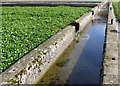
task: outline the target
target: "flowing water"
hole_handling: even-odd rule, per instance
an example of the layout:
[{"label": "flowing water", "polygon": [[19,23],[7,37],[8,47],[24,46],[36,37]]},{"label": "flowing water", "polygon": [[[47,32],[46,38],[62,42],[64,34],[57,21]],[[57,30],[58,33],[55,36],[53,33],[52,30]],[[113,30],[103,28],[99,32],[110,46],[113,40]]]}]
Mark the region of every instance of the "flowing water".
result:
[{"label": "flowing water", "polygon": [[86,27],[81,33],[80,32],[77,38],[81,38],[78,41],[74,40],[63,53],[58,59],[46,73],[43,77],[38,83],[39,84],[47,84],[52,85],[59,84],[63,85],[68,84],[79,84],[79,86],[83,86],[83,84],[94,84],[98,85],[100,82],[100,73],[102,61],[103,50],[105,35],[106,24],[107,18],[107,8],[103,8],[100,13],[95,17],[93,19]]}]

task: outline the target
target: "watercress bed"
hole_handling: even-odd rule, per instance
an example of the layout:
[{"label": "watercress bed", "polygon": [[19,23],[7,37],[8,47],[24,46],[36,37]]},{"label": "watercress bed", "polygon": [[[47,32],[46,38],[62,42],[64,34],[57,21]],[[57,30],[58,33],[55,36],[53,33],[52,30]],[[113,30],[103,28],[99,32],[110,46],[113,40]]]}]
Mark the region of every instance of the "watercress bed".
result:
[{"label": "watercress bed", "polygon": [[116,16],[116,17],[118,20],[119,23],[120,21],[120,2],[114,2],[113,5]]}]

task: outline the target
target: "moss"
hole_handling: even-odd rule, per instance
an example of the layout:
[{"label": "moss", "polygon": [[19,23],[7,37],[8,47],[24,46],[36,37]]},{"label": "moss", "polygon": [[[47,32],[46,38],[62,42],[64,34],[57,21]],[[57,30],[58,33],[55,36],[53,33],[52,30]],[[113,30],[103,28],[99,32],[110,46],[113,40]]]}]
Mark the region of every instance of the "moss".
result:
[{"label": "moss", "polygon": [[38,61],[34,60],[33,59],[32,63],[36,63]]},{"label": "moss", "polygon": [[40,62],[38,58],[35,58],[32,62],[33,64],[37,62],[41,64],[42,64],[41,59]]},{"label": "moss", "polygon": [[18,72],[15,76],[15,78],[18,78],[19,75],[21,75],[21,72]]},{"label": "moss", "polygon": [[23,70],[22,68],[21,73],[23,73],[27,72],[24,68]]},{"label": "moss", "polygon": [[60,37],[61,38],[58,38],[59,41],[64,39]]},{"label": "moss", "polygon": [[52,48],[48,47],[46,49],[48,50]]},{"label": "moss", "polygon": [[110,66],[107,64],[105,64],[105,66]]},{"label": "moss", "polygon": [[105,59],[112,59],[109,57],[105,57]]},{"label": "moss", "polygon": [[47,53],[48,52],[40,51],[40,53],[38,54],[43,55]]},{"label": "moss", "polygon": [[102,60],[102,62],[107,62],[104,60]]},{"label": "moss", "polygon": [[45,54],[41,51],[40,54],[41,55]]},{"label": "moss", "polygon": [[112,59],[109,57],[105,57],[103,54],[102,58],[105,59]]},{"label": "moss", "polygon": [[56,64],[57,66],[62,67],[70,60],[68,59],[65,60],[57,63]]},{"label": "moss", "polygon": [[41,55],[39,53],[38,58],[41,58]]},{"label": "moss", "polygon": [[15,75],[15,78],[18,78],[19,75],[22,75],[22,73],[28,72],[24,69],[23,69]]},{"label": "moss", "polygon": [[32,65],[34,63],[30,62],[29,61],[29,65]]},{"label": "moss", "polygon": [[62,34],[62,36],[67,36],[64,34]]},{"label": "moss", "polygon": [[15,75],[15,78],[18,78],[18,75]]},{"label": "moss", "polygon": [[55,42],[55,46],[59,41],[59,39],[58,38]]},{"label": "moss", "polygon": [[14,83],[12,84],[17,83],[17,81],[13,79],[11,79],[7,82]]},{"label": "moss", "polygon": [[53,45],[55,45],[54,41],[52,44]]},{"label": "moss", "polygon": [[34,59],[36,60],[34,61],[39,62],[39,59],[37,58]]},{"label": "moss", "polygon": [[104,54],[103,56],[102,54],[102,58],[105,58]]},{"label": "moss", "polygon": [[52,45],[56,45],[59,41],[63,39],[64,38],[59,38],[54,42],[53,41]]},{"label": "moss", "polygon": [[18,78],[19,75],[22,75],[22,73],[28,72],[24,69],[23,69],[15,75],[15,78]]}]

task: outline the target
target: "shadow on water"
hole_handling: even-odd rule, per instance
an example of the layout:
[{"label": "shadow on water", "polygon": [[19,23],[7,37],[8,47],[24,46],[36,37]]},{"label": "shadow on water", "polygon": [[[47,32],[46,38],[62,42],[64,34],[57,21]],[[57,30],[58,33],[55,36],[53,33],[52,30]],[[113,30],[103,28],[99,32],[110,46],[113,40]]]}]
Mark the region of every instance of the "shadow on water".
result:
[{"label": "shadow on water", "polygon": [[53,65],[46,73],[42,79],[37,83],[40,84],[47,84],[51,85],[60,84],[79,84],[79,86],[83,86],[83,84],[97,84],[93,86],[98,86],[98,85],[100,82],[100,72],[102,61],[103,48],[104,44],[105,34],[106,25],[107,15],[107,11],[101,11],[99,15],[94,18],[93,20],[79,36],[80,36],[80,40],[76,42],[74,40],[71,44],[63,53]]}]

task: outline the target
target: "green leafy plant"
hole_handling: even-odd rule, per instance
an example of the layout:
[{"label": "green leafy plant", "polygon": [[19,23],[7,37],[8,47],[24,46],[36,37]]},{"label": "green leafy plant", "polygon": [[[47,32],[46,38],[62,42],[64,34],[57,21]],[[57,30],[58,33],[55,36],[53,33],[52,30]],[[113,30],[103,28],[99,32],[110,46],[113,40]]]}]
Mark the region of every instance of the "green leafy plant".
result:
[{"label": "green leafy plant", "polygon": [[117,19],[118,19],[118,22],[120,22],[120,2],[113,2],[114,11]]}]

